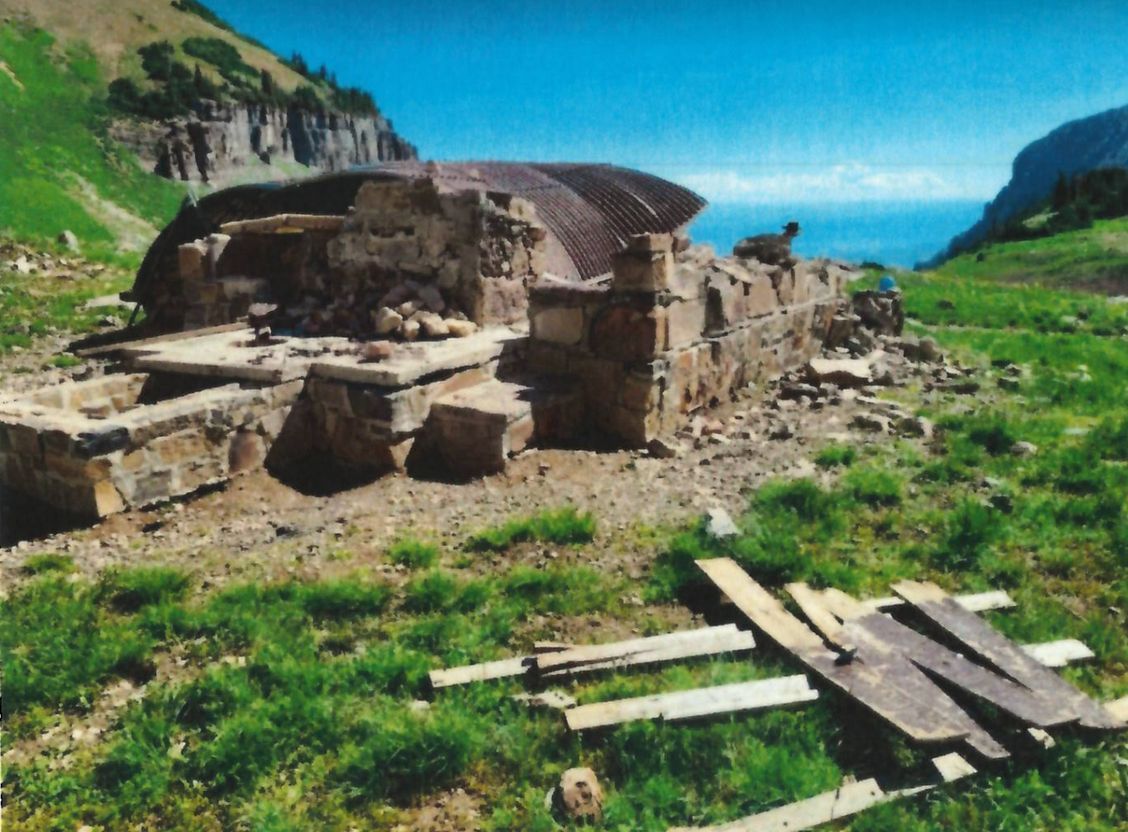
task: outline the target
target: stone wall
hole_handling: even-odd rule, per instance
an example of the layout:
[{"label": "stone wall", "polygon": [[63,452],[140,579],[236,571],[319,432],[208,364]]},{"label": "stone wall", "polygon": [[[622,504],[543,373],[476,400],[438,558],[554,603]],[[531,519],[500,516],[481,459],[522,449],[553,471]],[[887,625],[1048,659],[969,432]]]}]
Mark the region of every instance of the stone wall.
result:
[{"label": "stone wall", "polygon": [[528,286],[544,271],[546,229],[537,222],[533,204],[519,198],[473,190],[450,191],[431,178],[412,181],[366,182],[357,193],[355,205],[339,235],[328,246],[331,285],[326,288],[329,297],[353,297],[372,310],[403,303],[401,287],[411,281],[410,294],[430,306],[432,312],[458,311],[478,325],[524,321]]},{"label": "stone wall", "polygon": [[224,480],[232,474],[260,466],[301,389],[302,382],[255,388],[231,384],[200,389],[152,402],[153,397],[179,392],[184,382],[142,374],[118,375],[50,388],[21,401],[0,402],[0,476],[7,485],[65,511],[81,515],[98,517],[194,491],[204,485]]},{"label": "stone wall", "polygon": [[547,231],[537,222],[532,204],[518,198],[472,190],[450,191],[430,179],[364,183],[347,217],[290,215],[224,224],[222,233],[179,246],[177,279],[167,281],[166,292],[181,292],[185,329],[233,322],[255,301],[278,304],[282,327],[300,334],[415,339],[470,335],[481,325],[525,322],[528,286],[544,272]]},{"label": "stone wall", "polygon": [[641,446],[684,425],[695,411],[725,402],[743,386],[802,364],[820,350],[835,312],[839,311],[846,270],[827,261],[803,261],[788,270],[738,258],[715,258],[709,248],[686,248],[669,235],[640,235],[616,258],[610,283],[581,285],[545,279],[532,288],[530,299],[529,371],[572,378],[582,388],[587,424],[632,446]]}]

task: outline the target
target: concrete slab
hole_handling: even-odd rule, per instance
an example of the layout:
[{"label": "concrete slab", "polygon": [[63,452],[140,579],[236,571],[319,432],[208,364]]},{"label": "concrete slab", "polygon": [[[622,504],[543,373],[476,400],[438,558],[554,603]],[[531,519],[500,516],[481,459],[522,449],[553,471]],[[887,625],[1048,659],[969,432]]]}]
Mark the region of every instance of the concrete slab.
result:
[{"label": "concrete slab", "polygon": [[134,369],[276,384],[305,377],[314,361],[335,351],[351,350],[356,348],[345,338],[303,338],[275,337],[269,345],[252,346],[253,330],[246,328],[237,331],[214,333],[172,342],[137,346],[123,351],[124,356]]}]

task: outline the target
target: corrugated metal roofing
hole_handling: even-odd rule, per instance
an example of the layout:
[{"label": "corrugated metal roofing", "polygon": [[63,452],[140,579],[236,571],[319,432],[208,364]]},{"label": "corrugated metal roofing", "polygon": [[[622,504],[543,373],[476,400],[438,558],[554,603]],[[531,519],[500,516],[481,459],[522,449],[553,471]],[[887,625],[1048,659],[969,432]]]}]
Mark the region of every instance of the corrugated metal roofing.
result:
[{"label": "corrugated metal roofing", "polygon": [[559,241],[575,269],[564,277],[590,279],[609,272],[612,255],[623,247],[631,234],[675,231],[687,225],[706,203],[699,195],[663,179],[637,171],[604,164],[523,163],[486,162],[446,163],[404,161],[390,162],[292,182],[232,187],[204,197],[197,205],[185,205],[174,221],[158,236],[142,264],[134,289],[134,297],[145,302],[147,286],[175,254],[177,246],[215,231],[222,222],[268,216],[279,213],[342,214],[353,204],[357,190],[364,181],[394,178],[412,179],[430,177],[449,187],[511,194],[532,201],[542,222]]}]

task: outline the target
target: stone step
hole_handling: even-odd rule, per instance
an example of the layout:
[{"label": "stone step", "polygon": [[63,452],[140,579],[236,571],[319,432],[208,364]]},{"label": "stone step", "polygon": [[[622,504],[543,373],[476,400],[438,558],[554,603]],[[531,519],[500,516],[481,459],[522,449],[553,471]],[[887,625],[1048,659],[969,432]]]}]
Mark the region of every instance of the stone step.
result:
[{"label": "stone step", "polygon": [[459,476],[472,477],[502,471],[508,458],[524,449],[534,436],[533,402],[534,390],[526,385],[490,379],[481,383],[439,396],[432,405],[427,428],[442,459],[451,472]]}]

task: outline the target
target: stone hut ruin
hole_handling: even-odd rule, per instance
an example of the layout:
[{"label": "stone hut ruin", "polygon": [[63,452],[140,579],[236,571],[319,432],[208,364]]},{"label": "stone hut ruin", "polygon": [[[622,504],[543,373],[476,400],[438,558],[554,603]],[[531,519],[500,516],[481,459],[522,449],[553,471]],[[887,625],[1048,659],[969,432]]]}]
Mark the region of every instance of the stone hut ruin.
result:
[{"label": "stone hut ruin", "polygon": [[438,466],[460,478],[494,472],[527,446],[577,443],[598,435],[622,446],[641,447],[684,426],[697,413],[732,398],[743,386],[800,365],[819,351],[839,310],[847,270],[826,260],[771,264],[744,257],[716,257],[709,247],[692,246],[684,231],[705,203],[696,194],[653,176],[608,165],[396,162],[289,184],[233,187],[187,205],[154,242],[127,297],[143,307],[150,337],[93,349],[122,358],[124,373],[57,387],[0,403],[0,477],[8,486],[68,511],[98,516],[187,493],[253,467],[283,470],[313,456],[369,471]]}]

